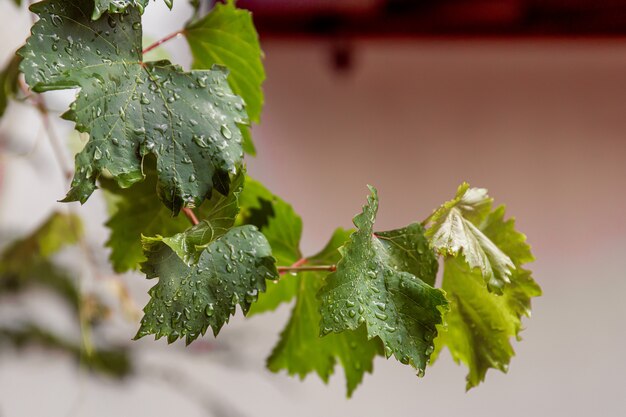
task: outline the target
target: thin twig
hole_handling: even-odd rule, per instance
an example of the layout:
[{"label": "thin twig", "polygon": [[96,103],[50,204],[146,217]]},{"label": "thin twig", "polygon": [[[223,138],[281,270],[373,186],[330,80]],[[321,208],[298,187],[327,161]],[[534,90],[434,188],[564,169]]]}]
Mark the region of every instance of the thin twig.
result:
[{"label": "thin twig", "polygon": [[186,31],[182,30],[179,30],[179,31],[172,33],[157,41],[145,48],[142,52],[142,54],[145,54],[161,45],[162,44],[168,41],[181,35]]}]

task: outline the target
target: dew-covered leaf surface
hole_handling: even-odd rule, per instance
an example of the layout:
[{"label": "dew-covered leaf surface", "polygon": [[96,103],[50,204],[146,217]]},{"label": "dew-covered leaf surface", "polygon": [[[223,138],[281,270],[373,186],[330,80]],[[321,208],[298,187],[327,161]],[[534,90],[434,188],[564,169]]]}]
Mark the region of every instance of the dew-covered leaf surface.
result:
[{"label": "dew-covered leaf surface", "polygon": [[276,279],[278,275],[268,242],[255,226],[249,225],[233,228],[206,246],[200,254],[197,263],[189,265],[160,237],[144,239],[145,254],[147,261],[142,264],[142,270],[149,279],[158,278],[158,283],[149,290],[150,300],[144,309],[144,314],[136,339],[153,333],[156,338],[167,337],[168,341],[172,342],[179,338],[185,338],[187,345],[204,333],[210,326],[215,336],[236,311],[238,304],[245,315],[260,293],[266,289],[266,279]]},{"label": "dew-covered leaf surface", "polygon": [[[295,283],[296,302],[290,318],[270,356],[267,361],[268,368],[275,372],[285,370],[291,375],[298,375],[301,379],[312,372],[316,372],[324,382],[328,382],[329,378],[333,373],[337,362],[342,365],[346,378],[347,395],[351,396],[357,386],[361,383],[366,372],[373,372],[373,359],[383,351],[382,344],[378,338],[368,340],[366,329],[362,326],[356,330],[347,330],[340,333],[333,333],[320,337],[320,303],[316,295],[323,284],[327,272],[304,272],[293,276],[283,276],[280,281],[289,281]],[[349,238],[351,231],[337,229],[326,246],[320,253],[308,258],[307,265],[335,265],[341,257],[338,249]]]},{"label": "dew-covered leaf surface", "polygon": [[[379,337],[383,341],[386,357],[393,355],[401,362],[410,365],[418,370],[418,375],[422,375],[434,348],[433,343],[448,305],[443,291],[434,288],[426,282],[434,282],[436,270],[436,260],[425,239],[420,225],[413,225],[404,230],[382,233],[383,239],[374,234],[373,227],[378,208],[378,197],[375,189],[370,188],[371,193],[362,213],[353,218],[357,228],[346,245],[341,248],[342,258],[337,265],[337,271],[328,276],[325,285],[320,289],[322,334],[339,333],[348,330],[355,330],[364,324],[369,338]],[[390,236],[396,241],[393,245]]]},{"label": "dew-covered leaf surface", "polygon": [[21,68],[30,87],[37,92],[56,89],[79,88],[78,97],[64,117],[75,122],[77,130],[91,134],[88,143],[76,157],[76,173],[65,201],[86,201],[96,187],[95,182],[102,171],[107,170],[123,188],[143,179],[142,158],[150,153],[155,156],[158,176],[157,191],[162,202],[176,214],[183,206],[197,207],[215,189],[227,195],[229,184],[228,175],[235,172],[243,157],[242,136],[237,123],[248,123],[242,99],[232,93],[227,81],[227,71],[223,68],[186,72],[167,61],[143,62],[141,48],[141,22],[139,9],[131,7],[119,14],[104,13],[98,20],[92,21],[93,3],[89,0],[51,0],[35,4],[31,9],[41,17],[32,29],[32,35],[19,53],[23,58]]},{"label": "dew-covered leaf surface", "polygon": [[[150,0],[94,0],[94,8],[92,14],[92,19],[95,20],[99,19],[103,13],[108,12],[112,14],[117,13],[121,13],[132,7],[138,9],[142,13],[145,8],[148,4]],[[170,8],[172,0],[168,0],[165,2],[169,2]]]},{"label": "dew-covered leaf surface", "polygon": [[[193,23],[187,27],[184,33],[188,41],[193,57],[193,69],[210,69],[214,64],[225,65],[230,71],[228,81],[234,93],[242,97],[246,105],[248,116],[252,122],[259,122],[264,99],[263,95],[262,84],[265,79],[265,73],[262,61],[262,53],[259,41],[259,37],[253,24],[252,15],[249,11],[237,8],[232,0],[224,4],[219,3],[203,18]],[[244,127],[244,149],[247,153],[255,154],[255,149],[250,137],[250,132]]]}]

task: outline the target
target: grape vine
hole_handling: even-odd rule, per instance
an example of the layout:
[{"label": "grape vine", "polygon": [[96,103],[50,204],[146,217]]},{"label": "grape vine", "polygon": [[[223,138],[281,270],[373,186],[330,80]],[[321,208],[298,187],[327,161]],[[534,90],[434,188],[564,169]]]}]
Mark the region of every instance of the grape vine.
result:
[{"label": "grape vine", "polygon": [[[267,362],[269,370],[303,377],[314,372],[327,382],[338,362],[344,369],[348,396],[372,370],[375,356],[393,357],[422,376],[444,347],[468,367],[467,389],[480,384],[491,367],[506,372],[514,352],[510,339],[519,337],[523,316],[530,316],[531,299],[542,292],[524,265],[534,260],[525,237],[505,215],[504,206],[495,207],[486,190],[461,183],[454,197],[425,219],[394,230],[379,231],[374,227],[379,203],[376,189],[371,186],[363,210],[353,218],[355,230],[337,229],[320,253],[305,257],[300,249],[302,220],[289,204],[246,174],[244,154],[255,155],[249,123],[259,123],[263,104],[262,84],[265,78],[260,44],[250,12],[237,7],[232,0],[217,4],[204,16],[195,16],[185,27],[143,49],[142,45],[142,14],[148,0],[44,0],[29,7],[36,17],[29,37],[0,75],[0,116],[12,98],[25,99],[38,109],[47,127],[49,114],[41,92],[76,88],[76,99],[62,117],[75,123],[76,130],[88,134],[89,140],[75,158],[74,176],[64,201],[85,203],[98,188],[110,200],[109,240],[111,267],[118,273],[137,269],[154,282],[135,339],[150,335],[172,342],[183,338],[188,345],[210,330],[216,336],[238,308],[248,317],[274,310],[283,303],[294,303],[291,316]],[[67,216],[56,213],[35,232],[7,249],[0,259],[0,289],[29,283],[34,269],[44,272],[44,284],[64,292],[81,315],[81,328],[88,332],[89,322],[77,292],[49,257],[62,246],[79,242],[82,231],[77,213]],[[180,35],[188,41],[193,59],[191,71],[167,61],[145,61],[145,53]],[[89,348],[92,367],[124,372],[128,367],[122,353]],[[36,340],[77,351],[88,347],[70,345],[36,329]],[[24,336],[0,329],[1,333],[20,341]],[[441,258],[443,267],[442,282],[436,282]]]}]

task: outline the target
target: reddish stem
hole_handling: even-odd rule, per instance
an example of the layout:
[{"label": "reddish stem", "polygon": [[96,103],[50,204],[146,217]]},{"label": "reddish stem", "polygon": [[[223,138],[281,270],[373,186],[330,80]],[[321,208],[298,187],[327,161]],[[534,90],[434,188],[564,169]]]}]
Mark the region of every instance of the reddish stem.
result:
[{"label": "reddish stem", "polygon": [[197,225],[199,222],[199,221],[192,209],[188,208],[183,208],[182,211],[184,215],[188,218],[193,225]]},{"label": "reddish stem", "polygon": [[280,275],[289,272],[317,271],[327,271],[334,272],[336,269],[336,265],[318,265],[304,266],[309,260],[305,258],[301,258],[290,266],[278,266],[277,269]]},{"label": "reddish stem", "polygon": [[150,45],[143,50],[141,54],[145,54],[150,51],[156,48],[162,44],[170,40],[179,36],[180,35],[184,34],[185,30],[179,30],[179,31],[172,33]]},{"label": "reddish stem", "polygon": [[293,272],[316,271],[327,271],[332,272],[336,271],[336,265],[312,265],[310,266],[303,266],[299,267],[289,266],[278,266],[277,269],[280,274],[284,274],[288,272]]}]

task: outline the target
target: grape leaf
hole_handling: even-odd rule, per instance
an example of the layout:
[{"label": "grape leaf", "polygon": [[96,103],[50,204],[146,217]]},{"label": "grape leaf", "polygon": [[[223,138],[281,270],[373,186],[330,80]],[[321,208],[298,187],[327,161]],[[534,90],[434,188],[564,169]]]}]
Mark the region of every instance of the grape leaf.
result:
[{"label": "grape leaf", "polygon": [[233,181],[229,194],[225,196],[215,193],[198,211],[201,219],[198,224],[193,226],[184,232],[168,237],[162,238],[163,242],[172,248],[179,257],[188,265],[198,262],[198,259],[201,253],[207,245],[223,235],[230,230],[234,223],[239,210],[238,197],[242,191],[245,172],[241,169]]},{"label": "grape leaf", "polygon": [[13,97],[17,92],[18,86],[19,66],[22,59],[15,54],[0,73],[0,117],[4,115],[8,104],[8,100]]},{"label": "grape leaf", "polygon": [[[147,261],[142,264],[142,271],[146,274],[148,279],[159,278],[159,282],[148,291],[152,297],[144,309],[145,314],[141,322],[140,328],[135,338],[140,338],[148,334],[155,334],[156,339],[166,336],[170,343],[184,336],[188,345],[211,326],[214,336],[235,312],[236,306],[240,305],[245,315],[257,297],[259,292],[265,291],[265,279],[276,279],[278,275],[268,242],[255,226],[249,225],[233,228],[207,245],[200,254],[197,263],[188,266],[176,253],[182,249],[176,244],[184,239],[177,239],[168,241],[160,237],[143,239]],[[196,253],[186,256],[190,259]]]},{"label": "grape leaf", "polygon": [[530,316],[530,298],[541,295],[541,289],[532,278],[530,272],[521,266],[534,260],[524,235],[516,231],[513,219],[504,221],[505,208],[501,206],[487,216],[480,227],[481,231],[509,256],[516,267],[512,272],[511,283],[502,288],[502,295],[492,294],[488,289],[479,270],[473,269],[459,258],[448,258],[445,262],[443,283],[442,287],[446,292],[450,301],[450,311],[447,316],[447,330],[441,332],[436,341],[437,352],[444,346],[448,347],[454,359],[465,363],[469,369],[467,377],[467,390],[484,381],[487,370],[493,368],[506,372],[511,357],[515,354],[509,339],[512,335],[519,339],[519,333],[522,329],[521,316]]},{"label": "grape leaf", "polygon": [[[93,20],[97,20],[106,12],[111,13],[109,14],[121,13],[125,11],[129,8],[137,8],[141,14],[150,1],[148,0],[94,0],[94,8],[91,16]],[[165,0],[171,10],[173,0]]]},{"label": "grape leaf", "polygon": [[485,216],[490,211],[492,200],[488,197],[485,189],[469,188],[469,184],[465,183],[460,186],[454,199],[445,203],[437,210],[433,214],[430,219],[433,225],[426,233],[433,247],[442,255],[458,256],[461,251],[470,268],[479,268],[491,292],[501,293],[503,286],[511,281],[510,277],[515,267],[510,258],[482,232],[478,227]]},{"label": "grape leaf", "polygon": [[[287,302],[296,297],[296,302],[289,321],[267,362],[268,368],[274,372],[285,370],[291,375],[298,375],[302,378],[315,371],[326,383],[334,370],[337,359],[342,363],[346,377],[348,395],[350,395],[361,381],[365,372],[371,372],[373,367],[373,359],[381,350],[380,340],[368,340],[365,330],[361,329],[320,337],[320,324],[319,302],[315,296],[328,272],[307,272],[297,274],[297,276],[285,275],[277,281],[268,283],[266,292],[259,294],[259,299],[252,305],[249,316],[275,309],[282,303]],[[242,204],[241,221],[258,225],[266,237],[279,264],[284,265],[292,265],[303,258],[299,247],[302,230],[302,221],[290,205],[274,195],[261,184],[255,181],[248,179],[240,200]],[[333,235],[327,246],[318,254],[307,259],[306,265],[333,265],[341,258],[337,249],[347,240],[350,232],[339,228]]]},{"label": "grape leaf", "polygon": [[[417,243],[405,245],[413,250],[406,252],[388,240],[373,234],[373,226],[378,207],[378,197],[375,189],[370,187],[371,193],[362,213],[353,218],[357,231],[352,234],[349,242],[341,248],[342,258],[337,265],[337,270],[328,276],[319,293],[321,304],[321,325],[323,334],[338,333],[348,330],[354,330],[365,323],[368,338],[380,337],[384,344],[386,357],[393,355],[403,363],[409,364],[418,370],[418,375],[423,375],[425,367],[433,350],[433,340],[437,334],[437,327],[443,324],[443,315],[449,305],[442,290],[433,288],[413,273],[416,265],[427,264],[414,271],[420,273],[428,272],[432,274],[436,272],[436,259],[429,249],[421,225],[411,226],[410,230],[413,234],[387,232],[385,236],[393,235],[405,242],[413,241]],[[425,281],[434,282],[434,276],[424,277]]]},{"label": "grape leaf", "polygon": [[[274,372],[285,370],[291,375],[299,375],[301,379],[311,372],[316,372],[324,382],[327,382],[334,369],[337,359],[341,362],[346,376],[347,392],[350,397],[363,378],[365,372],[373,372],[373,358],[378,354],[382,354],[382,345],[378,339],[368,340],[366,331],[363,325],[354,331],[347,331],[337,334],[331,334],[321,337],[319,324],[321,319],[319,311],[319,301],[316,296],[324,281],[325,272],[304,272],[295,277],[285,277],[280,280],[296,282],[297,299],[289,321],[267,361],[268,368]],[[341,258],[338,249],[348,239],[350,232],[342,229],[337,229],[327,246],[318,254],[309,258],[307,264],[314,265],[333,265]]]},{"label": "grape leaf", "polygon": [[32,29],[32,35],[18,52],[23,58],[21,69],[29,86],[39,92],[54,89],[81,88],[77,98],[64,117],[75,122],[77,130],[91,134],[85,147],[76,157],[77,170],[70,190],[64,201],[86,201],[96,187],[95,182],[102,171],[107,170],[123,188],[144,179],[141,168],[142,158],[150,153],[157,158],[158,193],[164,204],[176,214],[182,206],[196,207],[208,196],[214,187],[223,194],[228,194],[229,172],[234,172],[242,160],[241,133],[237,124],[247,122],[243,101],[232,93],[226,79],[227,71],[218,67],[211,70],[186,72],[167,61],[142,62],[140,14],[136,8],[129,8],[124,13],[112,15],[105,14],[95,22],[89,19],[94,5],[88,0],[50,0],[33,5],[31,9],[41,17]]},{"label": "grape leaf", "polygon": [[[261,86],[266,77],[262,61],[262,53],[259,42],[259,38],[253,23],[251,13],[246,10],[237,8],[232,0],[224,4],[219,3],[203,18],[189,25],[184,32],[190,46],[193,58],[193,69],[208,69],[217,64],[227,66],[230,70],[228,81],[234,93],[242,97],[246,105],[248,116],[252,122],[259,122],[264,99]],[[245,127],[242,131],[244,139],[243,143],[244,149],[247,153],[254,155],[255,149],[250,137],[249,130]]]}]

